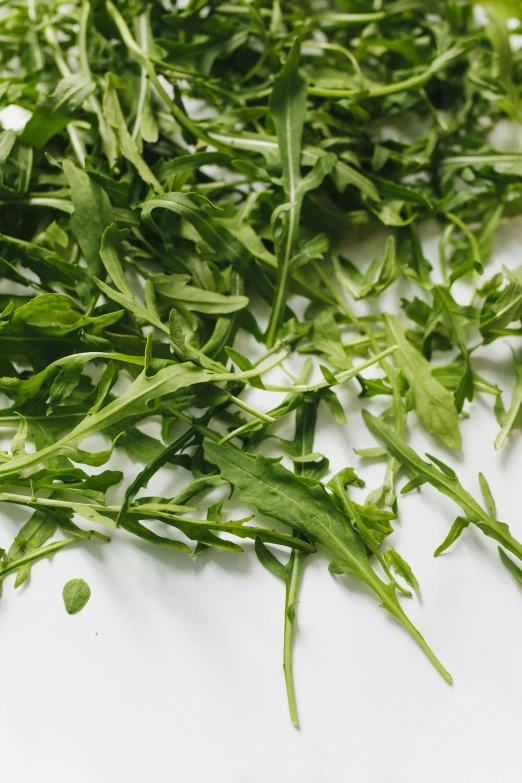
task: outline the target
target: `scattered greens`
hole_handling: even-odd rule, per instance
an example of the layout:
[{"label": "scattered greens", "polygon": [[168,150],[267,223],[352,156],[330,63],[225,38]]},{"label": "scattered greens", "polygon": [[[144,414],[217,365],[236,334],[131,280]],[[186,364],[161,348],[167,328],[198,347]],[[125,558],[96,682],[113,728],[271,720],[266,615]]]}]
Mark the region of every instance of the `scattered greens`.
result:
[{"label": "scattered greens", "polygon": [[83,579],[75,578],[66,583],[63,589],[62,593],[65,607],[68,614],[74,614],[80,611],[87,603],[91,596],[91,591],[89,586]]},{"label": "scattered greens", "polygon": [[[0,426],[10,445],[0,452],[0,502],[27,508],[28,516],[8,550],[0,550],[0,589],[10,573],[23,585],[35,561],[93,537],[109,542],[104,528],[119,528],[154,545],[208,559],[215,548],[241,554],[240,540],[250,540],[261,565],[284,582],[284,668],[291,719],[299,725],[291,658],[301,585],[308,557],[319,546],[333,574],[354,577],[372,589],[382,606],[402,624],[448,683],[452,678],[402,608],[400,597],[421,590],[410,564],[387,542],[404,494],[428,483],[461,509],[435,556],[450,548],[471,524],[498,543],[502,564],[521,582],[522,546],[498,518],[492,492],[483,474],[479,479],[485,507],[462,486],[455,472],[435,455],[423,460],[408,444],[408,425],[420,426],[441,450],[462,448],[461,422],[478,396],[489,402],[500,424],[494,447],[499,449],[522,428],[522,362],[516,344],[510,402],[505,406],[497,379],[482,376],[475,356],[494,341],[522,337],[522,267],[491,273],[487,267],[493,235],[504,220],[522,215],[522,153],[498,151],[490,139],[499,120],[521,123],[522,53],[512,48],[510,36],[522,34],[522,10],[518,0],[497,0],[478,7],[470,0],[212,0],[55,3],[51,0],[23,3],[6,0],[0,18],[2,77],[0,84],[0,391],[5,397]],[[332,477],[328,456],[314,450],[320,409],[339,427],[362,424],[338,388],[347,383],[365,399],[364,422],[377,441],[357,453],[363,459],[385,460],[383,482],[360,503],[363,481],[349,464]],[[104,467],[121,450],[144,466],[113,502],[124,473]],[[76,578],[63,587],[64,606],[72,615],[89,601],[90,587]],[[382,251],[368,264],[357,262],[356,242],[372,235],[382,240]],[[232,519],[227,500],[229,488],[276,529],[251,516]],[[147,484],[165,466],[174,471],[167,497],[146,495]],[[429,262],[422,236],[431,225],[438,233],[438,263]],[[23,128],[8,128],[12,109],[29,117]],[[87,439],[103,434],[106,446],[93,452]],[[389,291],[403,294],[400,308],[390,305]],[[410,479],[399,493],[400,471]],[[147,424],[160,421],[160,435]]]}]

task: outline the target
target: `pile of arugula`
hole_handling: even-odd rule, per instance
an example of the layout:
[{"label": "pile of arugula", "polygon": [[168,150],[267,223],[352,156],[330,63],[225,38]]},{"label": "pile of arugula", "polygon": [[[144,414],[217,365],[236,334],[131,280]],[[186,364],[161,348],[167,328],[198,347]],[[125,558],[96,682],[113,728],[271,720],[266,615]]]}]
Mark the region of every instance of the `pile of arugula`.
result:
[{"label": "pile of arugula", "polygon": [[[359,577],[410,633],[446,680],[452,679],[402,609],[397,594],[420,589],[409,565],[386,541],[397,513],[396,479],[402,468],[410,478],[402,493],[430,483],[462,509],[437,554],[449,547],[470,523],[498,542],[502,561],[521,580],[522,545],[496,517],[494,500],[483,476],[484,507],[463,488],[453,470],[434,456],[427,462],[407,445],[407,415],[413,411],[430,435],[453,450],[461,447],[459,420],[476,395],[490,395],[500,424],[497,449],[522,422],[522,362],[515,356],[516,386],[506,411],[498,386],[473,369],[474,351],[499,339],[522,334],[522,267],[488,277],[486,270],[492,236],[503,219],[522,214],[522,155],[497,152],[487,141],[500,118],[522,121],[522,56],[510,47],[510,34],[522,32],[521,2],[504,0],[478,12],[471,0],[194,0],[177,6],[175,2],[5,2],[0,16],[1,106],[25,109],[29,120],[21,130],[0,132],[0,390],[8,401],[0,414],[0,427],[15,430],[8,450],[0,452],[0,501],[34,511],[0,559],[0,585],[11,572],[22,585],[35,561],[91,536],[109,540],[99,527],[119,527],[149,543],[198,555],[214,547],[241,553],[238,538],[252,539],[260,562],[285,583],[284,666],[292,721],[298,723],[291,658],[298,592],[306,556],[320,546],[329,555],[331,573]],[[339,426],[347,419],[335,387],[350,380],[365,399],[384,397],[385,411],[378,416],[364,412],[364,422],[381,444],[359,454],[387,461],[383,483],[360,505],[349,488],[363,483],[350,466],[329,477],[329,459],[313,450],[318,406],[325,404]],[[222,500],[199,514],[191,501],[226,484],[261,514],[283,524],[276,530],[225,516]],[[86,471],[106,464],[116,448],[146,463],[118,505],[109,505],[105,493],[124,479],[119,470]],[[364,269],[349,260],[350,239],[378,232],[387,237],[382,255]],[[191,472],[171,497],[149,497],[141,491],[167,463]],[[269,383],[266,376],[292,353],[315,355],[321,375],[310,381],[311,357],[286,385]],[[440,226],[439,269],[433,269],[424,254],[419,232],[427,219]],[[399,313],[382,312],[382,292],[401,281],[412,294]],[[91,593],[83,580],[74,580],[63,589],[67,612],[79,611]],[[275,439],[294,470],[259,451],[267,438]],[[96,432],[111,438],[111,448],[93,453],[81,445]],[[153,416],[162,419],[161,440],[146,434],[142,425]],[[278,422],[295,419],[294,439],[281,437]],[[267,412],[252,406],[251,390],[266,401]],[[269,544],[290,551],[284,565]],[[239,347],[256,344],[249,358]]]}]

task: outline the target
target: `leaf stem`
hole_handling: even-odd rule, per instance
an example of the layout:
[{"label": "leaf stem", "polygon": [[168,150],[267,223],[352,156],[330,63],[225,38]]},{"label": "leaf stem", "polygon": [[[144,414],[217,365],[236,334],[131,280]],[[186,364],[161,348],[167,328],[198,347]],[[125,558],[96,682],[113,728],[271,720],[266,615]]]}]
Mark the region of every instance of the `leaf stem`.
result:
[{"label": "leaf stem", "polygon": [[[71,76],[71,72],[64,58],[59,45],[54,29],[51,25],[47,25],[44,30],[44,36],[52,49],[56,65],[60,73],[63,78]],[[73,149],[80,164],[84,169],[85,165],[86,150],[73,123],[67,124],[67,130]]]},{"label": "leaf stem", "polygon": [[284,636],[283,664],[290,716],[294,726],[299,728],[299,720],[297,707],[293,674],[293,647],[295,632],[295,608],[303,572],[305,552],[292,550],[288,564],[289,574],[286,583],[285,610]]},{"label": "leaf stem", "polygon": [[275,422],[275,419],[271,416],[260,411],[254,408],[244,401],[234,395],[230,394],[229,399],[233,402],[239,407],[256,417],[262,421],[270,424]]},{"label": "leaf stem", "polygon": [[412,89],[418,88],[422,86],[438,73],[441,68],[459,57],[466,51],[465,47],[456,46],[451,50],[449,50],[439,57],[422,73],[397,82],[393,82],[386,85],[378,85],[367,90],[358,91],[347,89],[334,88],[330,89],[325,88],[309,87],[309,94],[315,96],[321,97],[342,98],[351,98],[364,99],[382,97]]},{"label": "leaf stem", "polygon": [[217,382],[226,381],[247,380],[258,376],[279,365],[288,355],[288,351],[284,349],[278,352],[275,356],[271,356],[268,360],[253,368],[239,373],[217,373],[212,379]]},{"label": "leaf stem", "polygon": [[[366,361],[358,364],[357,366],[341,372],[335,376],[337,384],[341,384],[353,377],[357,375],[363,370],[379,362],[384,358],[397,350],[398,346],[394,345],[375,355]],[[270,391],[294,393],[315,391],[332,386],[333,384],[325,380],[319,383],[308,385],[299,385],[289,386],[265,384],[265,389]]]}]

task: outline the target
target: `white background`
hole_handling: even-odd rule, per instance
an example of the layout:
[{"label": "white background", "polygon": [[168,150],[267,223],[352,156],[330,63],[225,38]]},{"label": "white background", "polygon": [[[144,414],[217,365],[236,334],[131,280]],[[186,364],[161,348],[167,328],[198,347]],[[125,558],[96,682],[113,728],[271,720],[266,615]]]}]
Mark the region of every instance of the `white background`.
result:
[{"label": "white background", "polygon": [[[459,511],[450,501],[427,487],[402,499],[392,542],[411,565],[421,584],[421,597],[403,601],[403,606],[455,679],[450,688],[400,626],[380,608],[374,595],[353,580],[332,578],[323,553],[308,558],[299,608],[294,662],[301,731],[293,728],[288,717],[282,665],[283,585],[259,565],[248,542],[243,555],[210,552],[195,561],[180,553],[156,549],[127,535],[115,535],[111,545],[93,540],[33,566],[30,582],[14,593],[13,578],[7,579],[0,607],[1,708],[0,732],[4,778],[45,783],[175,780],[184,783],[315,783],[326,781],[365,783],[487,783],[520,781],[520,652],[522,648],[522,590],[499,562],[495,544],[476,529],[468,529],[450,551],[436,560],[432,555]],[[457,468],[463,485],[478,496],[477,471],[484,471],[494,491],[500,519],[509,523],[515,536],[522,538],[521,439],[517,432],[498,454],[492,446],[498,427],[493,415],[491,397],[478,397],[469,408],[472,418],[462,421],[463,453],[450,454],[415,428],[415,417],[410,416],[410,440],[418,449],[431,451]],[[345,427],[334,426],[327,411],[321,411],[316,448],[330,457],[332,469],[355,465],[371,488],[381,481],[383,465],[360,464],[352,449],[375,445],[360,419],[356,385],[349,381],[341,395],[350,419]],[[508,347],[499,343],[476,355],[475,368],[506,389],[508,403],[513,374]],[[518,266],[522,225],[514,221],[498,233],[493,270],[502,262]],[[93,597],[77,616],[67,616],[60,596],[64,583],[75,576],[88,580]],[[190,477],[181,470],[165,470],[151,482],[147,494],[163,492],[173,496]],[[3,506],[0,524],[0,546],[8,547],[26,513]],[[139,468],[118,451],[109,466],[124,470],[128,481]]]}]

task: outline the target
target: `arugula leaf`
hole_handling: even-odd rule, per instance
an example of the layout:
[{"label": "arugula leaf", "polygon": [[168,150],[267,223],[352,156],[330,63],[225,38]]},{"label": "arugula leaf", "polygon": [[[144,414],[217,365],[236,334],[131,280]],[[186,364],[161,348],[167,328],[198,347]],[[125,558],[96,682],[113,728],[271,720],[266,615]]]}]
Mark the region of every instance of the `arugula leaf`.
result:
[{"label": "arugula leaf", "polygon": [[407,339],[405,326],[397,316],[385,315],[385,321],[386,329],[389,336],[389,342],[397,344],[399,348],[395,355],[396,361],[403,373],[411,390],[413,407],[422,420],[429,432],[435,434],[450,448],[459,449],[462,444],[458,423],[458,415],[451,395],[433,376],[428,362],[414,347]]},{"label": "arugula leaf", "polygon": [[[413,410],[427,431],[453,450],[462,447],[458,420],[476,416],[475,395],[489,394],[500,428],[495,447],[517,437],[522,409],[520,361],[509,368],[513,391],[507,411],[494,375],[496,355],[493,351],[491,379],[475,371],[484,349],[495,341],[522,337],[522,266],[487,272],[495,237],[509,219],[522,215],[522,154],[494,149],[495,129],[503,119],[521,120],[519,57],[512,42],[522,16],[515,0],[485,3],[485,15],[476,15],[474,0],[427,4],[419,1],[300,4],[196,0],[172,10],[108,2],[48,6],[9,3],[2,19],[1,105],[22,112],[17,129],[0,131],[0,390],[5,396],[0,422],[12,441],[0,455],[0,502],[32,510],[9,549],[0,553],[0,581],[15,572],[17,587],[26,581],[34,562],[76,541],[108,537],[73,523],[75,513],[94,526],[118,527],[152,545],[210,558],[215,549],[240,554],[239,539],[252,540],[260,563],[285,582],[284,667],[291,718],[298,722],[292,663],[298,593],[306,556],[320,543],[330,553],[332,573],[352,573],[367,583],[446,675],[402,610],[396,593],[419,589],[409,565],[385,542],[401,509],[395,486],[401,468],[410,475],[401,495],[429,483],[458,503],[461,511],[435,555],[447,550],[472,523],[503,547],[503,562],[517,578],[518,568],[505,552],[520,558],[522,547],[498,518],[492,491],[480,473],[480,503],[461,486],[454,470],[434,455],[427,462],[405,443],[409,410]],[[358,411],[337,387],[353,377],[377,418],[364,414],[369,427],[386,447],[358,450],[361,457],[387,460],[381,484],[356,503],[354,487],[365,485],[351,467],[329,474],[332,458],[345,466],[342,438],[319,451],[314,436],[323,434],[323,402],[337,425],[357,424]],[[258,509],[291,527],[286,534],[229,517],[225,498],[210,497],[202,516],[187,504],[230,482]],[[144,497],[146,483],[169,464],[181,471],[168,497]],[[117,450],[141,461],[134,482],[117,471],[97,471]],[[92,453],[85,444],[95,432],[110,437],[110,445]],[[122,480],[123,501],[111,505],[106,493]],[[391,286],[404,277],[402,308],[396,307]],[[194,548],[165,531],[165,525],[196,543]],[[272,459],[252,456],[270,442]],[[428,262],[424,238],[439,246]],[[264,376],[278,366],[288,382]],[[383,249],[366,260],[366,241]],[[293,464],[293,474],[277,462],[286,454]],[[288,559],[268,548],[269,543],[289,550]],[[373,557],[384,571],[383,580],[372,569]],[[151,423],[160,428],[157,436],[144,434]]]},{"label": "arugula leaf", "polygon": [[384,557],[386,561],[398,575],[402,577],[407,584],[413,589],[416,594],[420,594],[420,590],[418,582],[409,565],[394,548],[392,548],[384,553]]},{"label": "arugula leaf", "polygon": [[87,77],[76,75],[68,75],[58,82],[55,89],[51,95],[41,94],[31,118],[26,125],[21,136],[23,142],[38,149],[45,147],[48,141],[67,126],[72,120],[76,112],[95,89],[95,84]]},{"label": "arugula leaf", "polygon": [[144,182],[152,186],[157,193],[163,193],[163,188],[141,156],[134,140],[128,130],[119,101],[117,92],[118,78],[113,74],[108,74],[106,89],[103,102],[103,110],[105,118],[115,134],[122,154],[136,169]]},{"label": "arugula leaf", "polygon": [[101,268],[100,249],[103,233],[113,220],[111,205],[106,192],[90,177],[76,166],[70,160],[65,160],[63,164],[64,173],[70,187],[74,210],[71,220],[71,228],[85,257],[90,272],[92,276],[98,275]]},{"label": "arugula leaf", "polygon": [[[395,238],[392,236],[388,238],[382,259],[377,258],[363,276],[353,264],[345,264],[339,263],[336,270],[337,278],[352,297],[357,300],[377,296],[385,290],[396,280],[400,273],[400,268],[397,262]],[[344,272],[345,267],[348,272],[347,276]]]},{"label": "arugula leaf", "polygon": [[241,272],[245,272],[248,267],[251,257],[250,252],[212,213],[217,214],[217,210],[208,199],[196,193],[185,194],[181,193],[167,193],[163,195],[151,197],[142,204],[142,216],[144,221],[158,230],[151,213],[154,209],[163,208],[175,213],[192,224],[201,237],[218,258],[224,258],[230,261]]},{"label": "arugula leaf", "polygon": [[430,649],[423,638],[404,613],[396,597],[394,587],[381,581],[371,567],[362,540],[344,518],[321,485],[310,486],[278,464],[274,464],[258,453],[255,459],[232,448],[207,442],[204,449],[219,467],[224,478],[237,487],[244,501],[252,503],[263,515],[270,516],[311,536],[326,546],[334,557],[331,567],[334,573],[346,573],[362,580],[378,595],[384,607],[402,623],[444,678],[451,683],[451,677]]},{"label": "arugula leaf", "polygon": [[519,583],[522,583],[522,570],[509,558],[501,547],[498,547],[499,556],[502,562],[515,578]]},{"label": "arugula leaf", "polygon": [[401,464],[406,470],[411,478],[422,483],[427,482],[456,502],[464,511],[465,519],[474,523],[488,536],[500,542],[510,551],[522,560],[522,544],[512,537],[508,525],[498,521],[483,510],[477,502],[461,485],[454,471],[439,460],[431,457],[432,461],[436,461],[436,467],[424,461],[395,433],[381,420],[372,415],[367,411],[363,411],[363,417],[367,426],[385,445],[387,449]]},{"label": "arugula leaf", "polygon": [[89,586],[83,579],[75,578],[66,583],[63,589],[62,593],[65,607],[68,614],[75,614],[81,610],[87,603],[91,596],[91,591]]},{"label": "arugula leaf", "polygon": [[277,135],[282,169],[282,182],[287,202],[275,210],[272,217],[272,222],[278,258],[278,277],[276,285],[276,294],[271,313],[267,336],[267,343],[269,347],[274,344],[276,331],[279,325],[283,307],[286,301],[288,280],[292,255],[296,242],[299,223],[299,212],[302,195],[300,191],[300,173],[301,143],[305,117],[307,88],[304,80],[299,74],[298,68],[300,53],[300,44],[296,38],[279,77],[274,82],[270,102],[270,109]]},{"label": "arugula leaf", "polygon": [[226,314],[235,312],[247,306],[249,302],[248,298],[244,296],[225,295],[217,292],[203,289],[188,285],[188,276],[157,274],[150,278],[156,291],[163,296],[173,301],[174,306],[181,305],[188,310],[208,314]]},{"label": "arugula leaf", "polygon": [[500,407],[502,402],[499,396],[495,410],[501,429],[494,441],[495,449],[500,449],[504,444],[509,434],[514,430],[522,426],[522,364],[515,355],[513,357],[516,377],[515,386],[508,411]]}]

